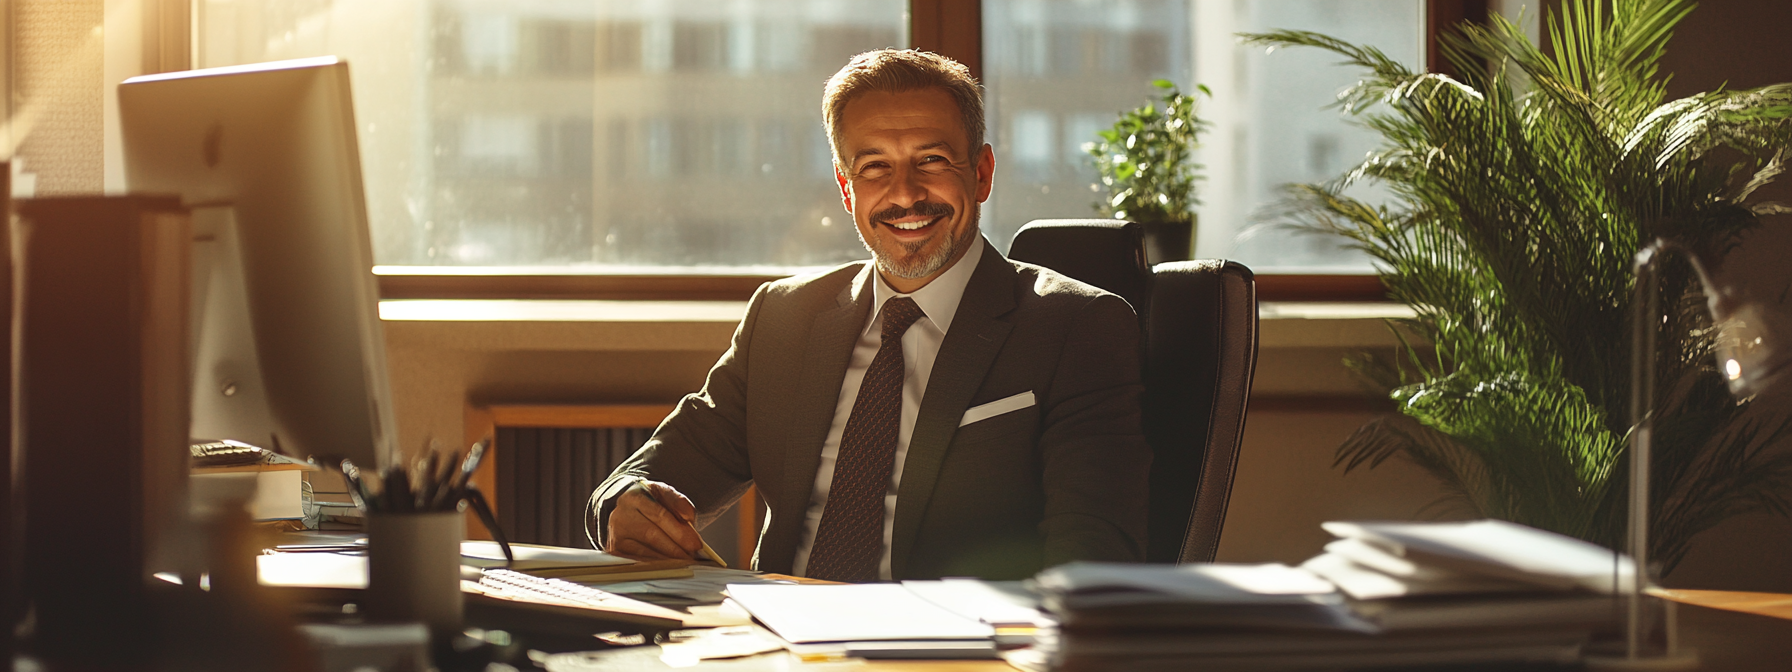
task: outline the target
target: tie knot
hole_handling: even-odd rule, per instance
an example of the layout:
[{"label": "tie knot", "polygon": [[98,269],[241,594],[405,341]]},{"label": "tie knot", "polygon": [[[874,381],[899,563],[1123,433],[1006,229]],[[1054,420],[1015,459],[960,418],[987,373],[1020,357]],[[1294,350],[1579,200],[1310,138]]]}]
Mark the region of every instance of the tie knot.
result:
[{"label": "tie knot", "polygon": [[910,297],[896,297],[887,301],[883,307],[882,338],[886,341],[900,338],[912,324],[925,314]]}]

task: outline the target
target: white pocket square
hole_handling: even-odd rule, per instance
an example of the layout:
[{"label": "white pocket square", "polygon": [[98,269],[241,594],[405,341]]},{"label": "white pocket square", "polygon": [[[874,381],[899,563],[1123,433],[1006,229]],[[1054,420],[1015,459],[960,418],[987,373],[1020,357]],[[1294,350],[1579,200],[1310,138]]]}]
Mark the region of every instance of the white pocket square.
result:
[{"label": "white pocket square", "polygon": [[962,427],[992,417],[1034,406],[1036,397],[1032,391],[1026,391],[1018,394],[970,408],[965,412],[959,426]]}]

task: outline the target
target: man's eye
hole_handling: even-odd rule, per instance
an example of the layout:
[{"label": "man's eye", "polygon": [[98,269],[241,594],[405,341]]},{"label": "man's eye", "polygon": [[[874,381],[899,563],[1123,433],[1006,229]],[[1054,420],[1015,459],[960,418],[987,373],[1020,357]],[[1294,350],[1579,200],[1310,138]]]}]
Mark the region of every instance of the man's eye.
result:
[{"label": "man's eye", "polygon": [[860,167],[857,173],[857,177],[861,179],[874,179],[886,176],[890,173],[890,169],[888,165],[883,163],[871,163]]},{"label": "man's eye", "polygon": [[931,155],[923,158],[919,161],[919,168],[924,171],[930,173],[941,173],[949,171],[952,166],[951,162],[945,157],[935,155]]}]

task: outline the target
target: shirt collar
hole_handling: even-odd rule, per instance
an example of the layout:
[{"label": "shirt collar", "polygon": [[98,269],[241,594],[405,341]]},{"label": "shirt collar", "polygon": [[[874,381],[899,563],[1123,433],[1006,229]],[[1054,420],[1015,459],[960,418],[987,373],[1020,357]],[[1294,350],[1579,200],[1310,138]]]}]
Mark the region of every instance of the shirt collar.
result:
[{"label": "shirt collar", "polygon": [[942,335],[947,332],[970,280],[978,264],[985,242],[980,234],[974,237],[968,250],[947,270],[923,287],[910,294],[902,294],[889,287],[873,266],[875,308],[862,333],[868,333],[873,324],[877,324],[882,308],[890,297],[907,296],[912,299]]}]

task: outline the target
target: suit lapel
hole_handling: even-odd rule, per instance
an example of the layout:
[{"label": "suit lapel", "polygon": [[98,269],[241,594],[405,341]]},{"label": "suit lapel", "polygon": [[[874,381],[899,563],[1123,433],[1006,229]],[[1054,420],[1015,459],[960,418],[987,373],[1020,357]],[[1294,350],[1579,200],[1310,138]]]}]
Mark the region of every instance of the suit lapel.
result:
[{"label": "suit lapel", "polygon": [[766,548],[790,554],[774,566],[788,568],[794,561],[795,546],[800,542],[803,517],[812,496],[821,450],[836,411],[842,381],[857,339],[864,326],[873,298],[869,283],[872,265],[868,263],[852,282],[838,294],[836,306],[817,315],[805,341],[802,369],[794,396],[779,405],[789,409],[790,444],[779,452],[785,457],[779,498],[782,536],[790,537]]},{"label": "suit lapel", "polygon": [[912,432],[898,493],[892,536],[892,576],[903,577],[907,560],[938,478],[938,473],[959,421],[1004,343],[1013,325],[997,319],[1014,308],[1014,267],[987,243],[935,361],[934,367]]}]

